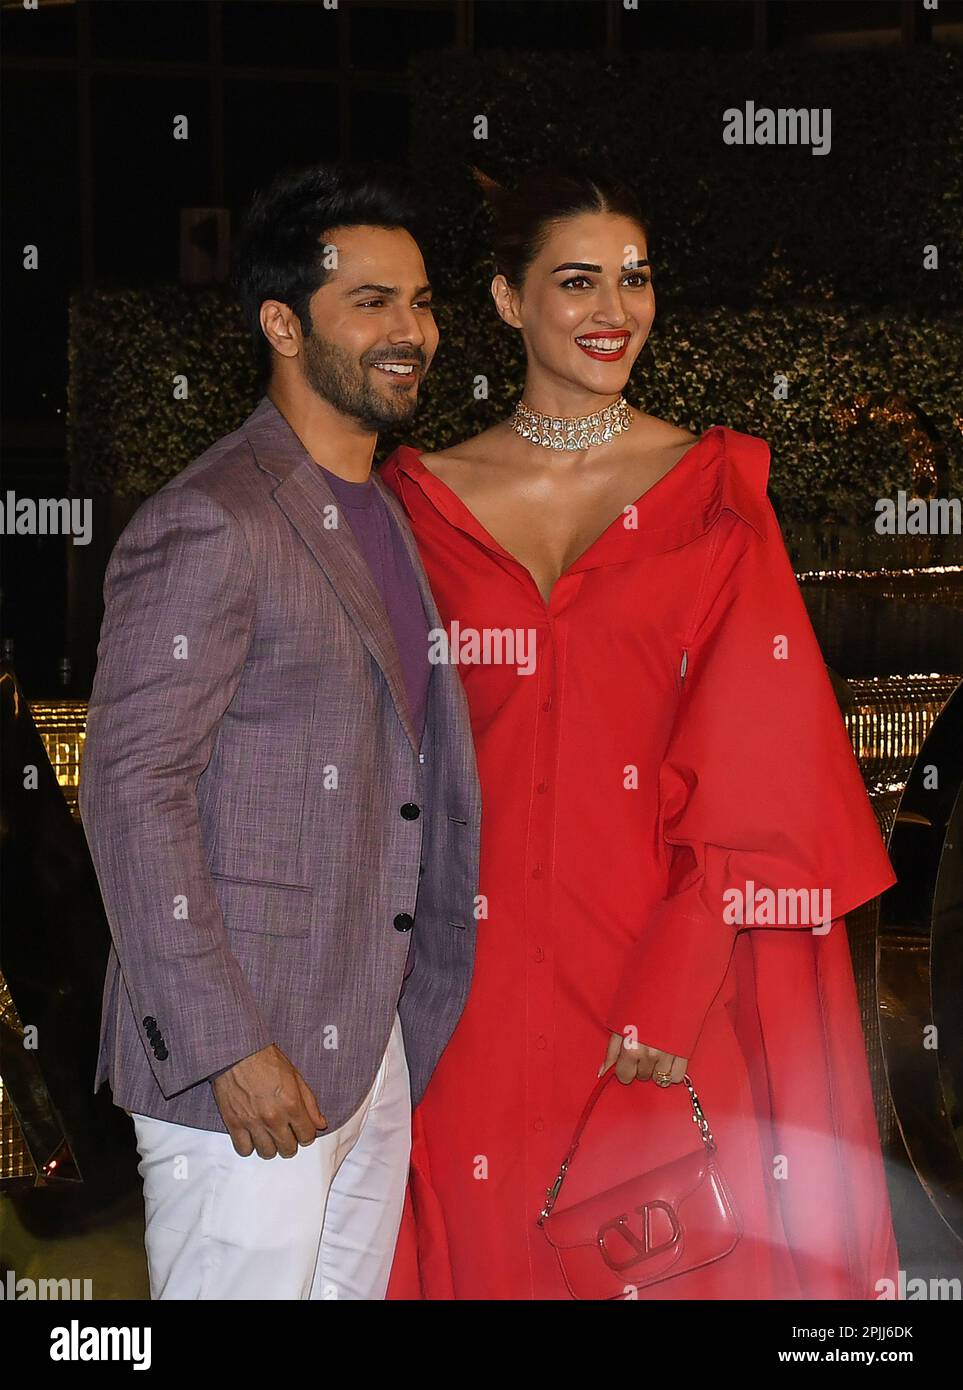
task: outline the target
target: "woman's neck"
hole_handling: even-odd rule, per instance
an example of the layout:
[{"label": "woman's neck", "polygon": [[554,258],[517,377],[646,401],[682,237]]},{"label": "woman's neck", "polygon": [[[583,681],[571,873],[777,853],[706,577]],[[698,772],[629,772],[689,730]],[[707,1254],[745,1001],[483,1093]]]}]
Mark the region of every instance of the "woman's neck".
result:
[{"label": "woman's neck", "polygon": [[559,418],[579,418],[595,414],[615,404],[620,398],[620,393],[599,394],[570,383],[546,381],[542,379],[527,378],[521,399],[529,409],[543,415]]}]

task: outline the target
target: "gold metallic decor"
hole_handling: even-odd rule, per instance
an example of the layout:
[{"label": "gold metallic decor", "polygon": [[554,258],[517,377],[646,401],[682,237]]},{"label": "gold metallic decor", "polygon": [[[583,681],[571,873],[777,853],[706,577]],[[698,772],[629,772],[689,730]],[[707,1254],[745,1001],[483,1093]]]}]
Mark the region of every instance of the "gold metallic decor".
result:
[{"label": "gold metallic decor", "polygon": [[[922,498],[935,497],[940,491],[946,476],[947,467],[945,446],[922,410],[897,393],[879,391],[860,394],[847,403],[836,406],[830,411],[833,424],[841,432],[868,424],[885,428],[896,434],[905,449],[912,466],[912,481],[914,496]],[[959,427],[961,422],[958,416],[953,421]]]},{"label": "gold metallic decor", "polygon": [[844,711],[844,720],[871,797],[903,792],[911,768],[932,725],[959,682],[960,676],[920,674],[848,680],[849,703]]},{"label": "gold metallic decor", "polygon": [[29,709],[74,819],[80,821],[78,802],[79,772],[85,734],[87,702],[80,700],[29,701]]},{"label": "gold metallic decor", "polygon": [[[6,1093],[1,1074],[0,1076],[0,1188],[6,1189],[11,1186],[34,1186],[36,1171],[13,1106]],[[3,1037],[8,1038],[23,1037],[23,1028],[1,971],[0,973],[0,1025],[4,1030]]]},{"label": "gold metallic decor", "polygon": [[23,1188],[75,1185],[82,1181],[72,1149],[45,1085],[35,1053],[24,1046],[24,1030],[3,975],[0,971],[0,1193]]}]

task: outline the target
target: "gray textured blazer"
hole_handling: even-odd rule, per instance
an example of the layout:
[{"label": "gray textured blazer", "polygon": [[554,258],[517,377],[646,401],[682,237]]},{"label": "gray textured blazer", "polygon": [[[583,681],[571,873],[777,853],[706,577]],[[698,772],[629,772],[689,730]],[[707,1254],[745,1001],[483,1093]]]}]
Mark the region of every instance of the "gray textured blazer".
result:
[{"label": "gray textured blazer", "polygon": [[[107,1079],[119,1107],[193,1127],[225,1131],[208,1077],[272,1042],[287,1055],[313,1089],[331,1132],[353,1115],[374,1082],[398,1007],[416,1105],[464,1009],[474,962],[481,797],[464,691],[453,665],[432,666],[422,750],[411,725],[400,661],[381,597],[346,521],[337,527],[337,501],[302,442],[266,395],[241,427],[216,443],[139,507],[116,544],[105,575],[105,606],[79,786],[80,809],[112,934],[94,1091]],[[442,627],[404,512],[379,479],[410,553],[431,627]],[[399,995],[412,929],[416,959],[399,1006]]]}]

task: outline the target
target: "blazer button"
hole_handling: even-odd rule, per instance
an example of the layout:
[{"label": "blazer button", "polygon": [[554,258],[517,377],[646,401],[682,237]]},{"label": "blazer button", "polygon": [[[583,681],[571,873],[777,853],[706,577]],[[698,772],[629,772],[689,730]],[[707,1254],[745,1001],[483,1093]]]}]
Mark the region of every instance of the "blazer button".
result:
[{"label": "blazer button", "polygon": [[417,804],[411,803],[405,803],[400,809],[400,813],[403,818],[407,820],[416,820],[420,815],[420,808]]},{"label": "blazer button", "polygon": [[403,932],[407,932],[414,926],[414,918],[408,913],[403,912],[396,915],[393,923],[396,930]]}]

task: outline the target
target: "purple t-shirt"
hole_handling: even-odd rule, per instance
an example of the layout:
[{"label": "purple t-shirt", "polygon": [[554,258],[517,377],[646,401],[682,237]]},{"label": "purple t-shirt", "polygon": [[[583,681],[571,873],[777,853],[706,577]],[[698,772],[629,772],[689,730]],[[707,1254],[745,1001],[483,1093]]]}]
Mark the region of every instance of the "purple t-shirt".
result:
[{"label": "purple t-shirt", "polygon": [[[429,627],[415,573],[398,526],[376,484],[371,480],[361,483],[346,480],[321,467],[324,478],[344,512],[383,599],[401,662],[412,722],[420,745],[424,734],[428,684],[431,668],[428,658],[429,644]],[[410,933],[408,955],[404,977],[405,982],[415,963],[414,928]]]}]

